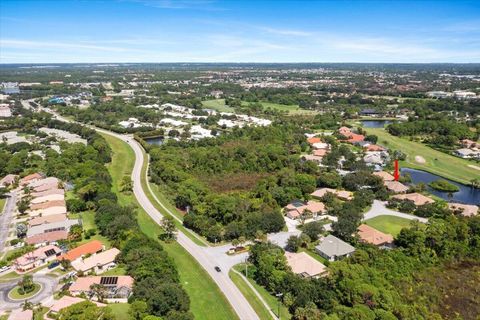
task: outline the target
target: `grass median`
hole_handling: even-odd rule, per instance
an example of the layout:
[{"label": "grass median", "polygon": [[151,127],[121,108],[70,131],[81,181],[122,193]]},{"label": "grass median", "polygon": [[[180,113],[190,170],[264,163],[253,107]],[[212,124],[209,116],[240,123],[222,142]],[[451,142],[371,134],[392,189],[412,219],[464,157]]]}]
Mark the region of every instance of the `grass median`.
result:
[{"label": "grass median", "polygon": [[[163,247],[174,260],[177,267],[182,285],[185,289],[190,298],[191,306],[191,311],[197,320],[210,319],[216,320],[227,319],[239,319],[228,301],[215,283],[208,274],[187,251],[176,242],[170,243],[161,242]],[[113,189],[116,193],[122,205],[134,205],[138,207],[138,214],[137,218],[141,229],[146,235],[158,241],[158,237],[162,232],[160,226],[152,220],[148,214],[141,208],[133,194],[126,194],[119,191],[122,178],[126,175],[130,175],[133,169],[135,158],[134,152],[128,144],[112,136],[106,134],[102,134],[105,138],[113,150],[112,163],[108,166],[113,182]],[[144,183],[142,180],[142,187],[145,188]]]}]

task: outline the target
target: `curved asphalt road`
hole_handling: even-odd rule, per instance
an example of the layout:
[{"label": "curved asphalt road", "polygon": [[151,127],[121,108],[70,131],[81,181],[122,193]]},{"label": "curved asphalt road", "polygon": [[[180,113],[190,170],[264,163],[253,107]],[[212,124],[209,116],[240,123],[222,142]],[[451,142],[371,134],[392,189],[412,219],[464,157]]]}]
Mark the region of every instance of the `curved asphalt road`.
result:
[{"label": "curved asphalt road", "polygon": [[4,282],[0,282],[0,310],[15,309],[21,307],[22,303],[27,300],[34,304],[39,303],[47,299],[51,298],[55,290],[58,283],[57,279],[48,276],[40,275],[33,275],[33,281],[42,285],[41,290],[34,297],[26,299],[20,300],[13,300],[8,297],[8,293],[17,285],[21,278],[16,279]]},{"label": "curved asphalt road", "polygon": [[[195,243],[182,232],[179,230],[177,233],[177,242],[194,257],[197,261],[207,272],[216,283],[231,305],[240,319],[251,320],[260,319],[247,300],[229,277],[228,272],[233,262],[229,263],[224,263],[227,256],[223,250],[222,262],[214,258],[220,258],[217,254],[211,253]],[[144,160],[144,156],[141,145],[130,136],[117,134],[110,131],[91,126],[89,127],[99,132],[113,136],[123,141],[128,143],[135,153],[135,161],[134,168],[132,173],[133,189],[134,194],[141,206],[158,225],[163,216],[150,201],[147,196],[141,185],[142,168]],[[49,112],[54,114],[57,119],[66,122],[74,122],[70,120],[62,117],[50,110]],[[218,265],[228,267],[221,272],[215,271],[214,267]],[[162,207],[173,216],[174,216],[160,201],[159,203]],[[237,259],[245,259],[242,257],[237,257]]]},{"label": "curved asphalt road", "polygon": [[417,220],[423,223],[427,223],[428,219],[409,214],[404,213],[392,210],[386,207],[385,202],[383,202],[375,199],[370,210],[364,214],[364,219],[362,220],[367,220],[378,216],[385,215],[395,216],[398,217],[411,220]]}]

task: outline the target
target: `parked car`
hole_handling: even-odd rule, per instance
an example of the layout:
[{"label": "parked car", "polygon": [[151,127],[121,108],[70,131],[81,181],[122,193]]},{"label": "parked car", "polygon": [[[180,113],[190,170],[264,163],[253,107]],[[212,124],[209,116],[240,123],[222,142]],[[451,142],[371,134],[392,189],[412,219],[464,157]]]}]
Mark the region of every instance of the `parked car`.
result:
[{"label": "parked car", "polygon": [[0,268],[0,273],[3,272],[4,272],[10,269],[12,267],[8,266],[4,266]]},{"label": "parked car", "polygon": [[218,272],[221,272],[221,270],[219,266],[215,266],[215,270]]}]

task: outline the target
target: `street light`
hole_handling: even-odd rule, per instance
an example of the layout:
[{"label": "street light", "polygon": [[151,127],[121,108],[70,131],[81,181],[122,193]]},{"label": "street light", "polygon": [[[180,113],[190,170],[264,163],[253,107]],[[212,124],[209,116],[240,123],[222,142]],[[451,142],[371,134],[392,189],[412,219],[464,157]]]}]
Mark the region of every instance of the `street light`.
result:
[{"label": "street light", "polygon": [[276,295],[277,299],[278,298],[277,304],[278,302],[278,318],[279,320],[281,319],[280,310],[280,297],[284,296],[283,295],[283,293],[279,293],[277,294]]}]

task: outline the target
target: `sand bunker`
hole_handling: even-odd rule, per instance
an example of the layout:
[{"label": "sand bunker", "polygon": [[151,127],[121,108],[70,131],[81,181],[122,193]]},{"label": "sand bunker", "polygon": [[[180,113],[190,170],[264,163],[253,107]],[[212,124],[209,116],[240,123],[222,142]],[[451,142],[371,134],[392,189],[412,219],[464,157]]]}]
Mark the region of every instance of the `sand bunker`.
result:
[{"label": "sand bunker", "polygon": [[415,161],[420,164],[425,164],[426,162],[426,160],[421,156],[417,156],[419,155],[415,156]]},{"label": "sand bunker", "polygon": [[480,170],[480,167],[475,165],[468,165],[468,167],[478,170]]}]

